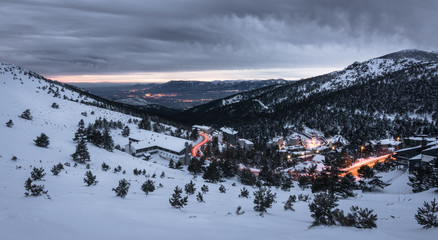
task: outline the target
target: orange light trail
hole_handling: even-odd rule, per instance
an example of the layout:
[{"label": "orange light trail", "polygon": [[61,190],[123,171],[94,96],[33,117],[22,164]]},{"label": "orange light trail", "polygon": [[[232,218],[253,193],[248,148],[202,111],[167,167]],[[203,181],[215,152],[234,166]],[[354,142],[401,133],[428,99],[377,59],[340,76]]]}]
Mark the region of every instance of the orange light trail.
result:
[{"label": "orange light trail", "polygon": [[209,139],[207,135],[201,132],[197,134],[201,135],[204,139],[203,140],[192,148],[192,156],[197,157],[197,152],[200,147],[209,141]]}]

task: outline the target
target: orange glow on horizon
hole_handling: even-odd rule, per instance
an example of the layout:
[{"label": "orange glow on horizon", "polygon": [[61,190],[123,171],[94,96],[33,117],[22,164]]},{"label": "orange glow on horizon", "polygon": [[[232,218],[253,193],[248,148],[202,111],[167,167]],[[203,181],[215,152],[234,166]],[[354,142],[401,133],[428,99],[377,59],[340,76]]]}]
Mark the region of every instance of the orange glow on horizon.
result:
[{"label": "orange glow on horizon", "polygon": [[139,72],[129,73],[107,74],[99,74],[67,75],[49,75],[48,78],[62,82],[71,83],[97,83],[101,82],[122,83],[137,83],[142,82],[146,83],[159,82],[166,82],[172,80],[190,80],[203,81],[226,80],[253,80],[276,79],[281,78],[289,80],[297,80],[331,72],[340,69],[330,68],[271,68],[269,69],[250,69],[228,70],[214,70],[192,71],[168,72]]}]

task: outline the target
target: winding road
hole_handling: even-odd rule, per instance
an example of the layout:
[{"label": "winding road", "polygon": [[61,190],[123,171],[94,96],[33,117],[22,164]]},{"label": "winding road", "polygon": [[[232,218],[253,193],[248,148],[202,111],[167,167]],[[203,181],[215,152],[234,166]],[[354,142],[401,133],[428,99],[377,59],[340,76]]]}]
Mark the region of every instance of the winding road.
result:
[{"label": "winding road", "polygon": [[200,132],[198,134],[202,136],[203,138],[203,140],[192,148],[192,156],[197,157],[197,152],[200,147],[205,144],[209,141],[209,137],[204,133]]}]

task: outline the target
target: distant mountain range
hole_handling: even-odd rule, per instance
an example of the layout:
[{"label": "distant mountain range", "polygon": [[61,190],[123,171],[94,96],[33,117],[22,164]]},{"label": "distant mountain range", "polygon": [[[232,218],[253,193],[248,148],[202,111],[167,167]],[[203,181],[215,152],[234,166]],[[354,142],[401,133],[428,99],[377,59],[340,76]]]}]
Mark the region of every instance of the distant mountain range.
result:
[{"label": "distant mountain range", "polygon": [[151,104],[158,104],[170,108],[179,109],[183,110],[218,99],[226,97],[234,94],[274,85],[284,84],[288,81],[281,79],[271,79],[269,80],[240,80],[218,81],[207,82],[203,81],[171,81],[164,83],[126,84],[118,84],[100,83],[102,84],[79,83],[73,84],[79,87],[86,89],[92,93],[104,98],[126,104],[145,107]]},{"label": "distant mountain range", "polygon": [[244,136],[262,142],[270,137],[281,135],[291,131],[298,131],[305,126],[313,129],[317,129],[329,135],[343,135],[353,143],[361,144],[368,140],[407,135],[422,134],[437,135],[438,81],[438,54],[434,52],[428,52],[417,50],[404,50],[362,62],[356,62],[342,70],[323,75],[279,85],[275,85],[237,94],[189,109],[179,114],[180,120],[205,124],[234,127]]}]

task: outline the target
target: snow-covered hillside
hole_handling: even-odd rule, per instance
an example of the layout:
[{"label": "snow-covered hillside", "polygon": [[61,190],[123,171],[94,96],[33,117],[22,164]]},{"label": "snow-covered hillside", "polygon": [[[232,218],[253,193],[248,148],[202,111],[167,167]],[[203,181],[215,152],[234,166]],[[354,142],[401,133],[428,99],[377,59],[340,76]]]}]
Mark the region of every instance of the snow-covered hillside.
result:
[{"label": "snow-covered hillside", "polygon": [[[112,152],[87,144],[91,158],[90,169],[97,177],[98,185],[87,187],[83,182],[86,166],[78,164],[75,168],[71,155],[75,150],[76,143],[72,140],[80,118],[89,124],[101,117],[128,125],[133,132],[138,132],[136,126],[127,122],[132,116],[80,103],[82,101],[93,101],[76,93],[45,81],[15,66],[2,64],[0,71],[0,167],[0,239],[152,239],[339,239],[344,237],[359,239],[436,239],[438,229],[424,230],[415,221],[414,214],[424,201],[429,201],[438,195],[430,191],[413,194],[407,185],[407,174],[402,172],[390,172],[384,177],[391,180],[392,185],[382,192],[364,193],[358,192],[357,197],[339,201],[340,208],[348,210],[351,205],[371,208],[378,215],[377,228],[370,230],[342,227],[317,227],[309,229],[312,221],[307,202],[294,203],[295,212],[283,210],[283,206],[289,195],[310,194],[310,190],[301,191],[297,186],[290,191],[273,190],[278,200],[263,218],[253,210],[253,198],[238,198],[242,186],[236,178],[217,184],[206,183],[201,177],[195,178],[185,170],[169,169],[166,161],[154,155],[150,161],[144,161],[117,150]],[[189,196],[188,205],[181,210],[173,209],[168,202],[175,186],[182,187],[191,180],[195,182],[197,190],[204,184],[210,188],[204,196],[205,203],[198,202],[195,195]],[[24,184],[33,167],[44,167],[46,175],[42,183],[50,196],[24,197]],[[163,186],[146,196],[139,187],[149,178],[142,175],[133,175],[133,169],[146,169],[146,175],[158,185]],[[112,190],[122,178],[130,180],[131,186],[125,199],[117,197]],[[48,148],[37,147],[32,140],[44,132],[51,139]],[[57,177],[49,171],[57,163],[71,163]],[[128,139],[113,129],[112,134],[116,144],[125,145]],[[18,117],[25,109],[29,108],[34,120],[26,120]],[[112,168],[107,172],[100,170],[103,161]],[[237,216],[235,212],[237,206],[241,206],[245,214]],[[120,165],[126,173],[114,173],[113,169]],[[221,184],[228,190],[221,194],[218,189]],[[11,128],[4,125],[11,119],[14,124]],[[59,104],[59,110],[51,107],[53,102]],[[251,193],[257,189],[248,187]],[[166,176],[161,178],[162,171]],[[155,173],[157,178],[150,177]]]}]

